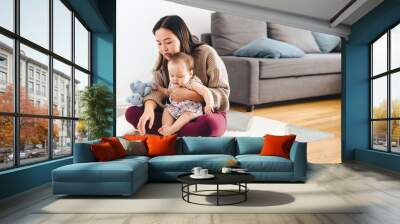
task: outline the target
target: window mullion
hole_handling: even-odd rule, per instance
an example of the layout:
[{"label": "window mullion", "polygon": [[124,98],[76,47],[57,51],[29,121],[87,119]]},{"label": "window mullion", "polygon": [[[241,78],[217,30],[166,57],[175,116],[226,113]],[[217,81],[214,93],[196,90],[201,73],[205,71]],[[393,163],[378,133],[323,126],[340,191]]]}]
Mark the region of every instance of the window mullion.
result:
[{"label": "window mullion", "polygon": [[[49,64],[48,79],[48,83],[49,83],[48,87],[49,95],[48,93],[49,101],[48,99],[49,109],[48,111],[50,118],[48,121],[48,140],[49,144],[48,145],[49,159],[53,159],[53,117],[52,119],[53,113],[53,63],[53,59],[52,55],[49,55]],[[49,0],[49,48],[50,52],[53,52],[53,0]]]},{"label": "window mullion", "polygon": [[[74,21],[75,16],[75,12],[73,10],[71,16],[72,29],[71,36],[72,34],[71,42],[72,50],[71,48],[72,62],[73,66],[71,66],[71,85],[72,97],[71,114],[72,112],[71,117],[75,118],[75,92],[75,19]],[[71,123],[72,127],[71,138],[71,145],[72,155],[74,154],[75,136],[75,131],[76,121],[72,121]]]},{"label": "window mullion", "polygon": [[[393,117],[391,115],[391,75],[389,72],[387,75],[387,108],[388,112],[387,113],[387,117],[389,118]],[[387,34],[387,71],[390,71],[390,47],[391,49],[390,42],[390,28]],[[388,139],[387,137],[388,143],[388,152],[391,152],[391,125],[392,121],[390,120],[388,120],[387,125],[387,129]]]}]

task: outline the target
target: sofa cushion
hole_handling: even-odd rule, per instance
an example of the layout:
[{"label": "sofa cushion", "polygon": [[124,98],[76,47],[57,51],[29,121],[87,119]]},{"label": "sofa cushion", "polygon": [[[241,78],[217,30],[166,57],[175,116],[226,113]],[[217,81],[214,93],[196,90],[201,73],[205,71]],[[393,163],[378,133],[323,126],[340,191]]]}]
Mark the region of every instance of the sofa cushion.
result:
[{"label": "sofa cushion", "polygon": [[335,49],[339,44],[341,41],[340,37],[332,35],[321,33],[316,32],[312,32],[313,35],[322,53],[328,53]]},{"label": "sofa cushion", "polygon": [[312,75],[327,74],[341,73],[341,54],[337,53],[331,53],[327,54],[307,54],[301,58],[288,58],[276,60],[272,59],[258,59],[260,63],[260,78],[266,79],[271,78]]},{"label": "sofa cushion", "polygon": [[198,155],[199,154],[218,154],[235,155],[235,139],[232,137],[182,137],[182,146],[181,151],[176,154]]},{"label": "sofa cushion", "polygon": [[289,160],[282,157],[272,156],[249,155],[239,155],[235,157],[238,161],[241,168],[247,168],[249,172],[292,172],[293,170],[293,163]]},{"label": "sofa cushion", "polygon": [[247,19],[231,15],[218,12],[216,12],[211,15],[211,22],[212,44],[214,48],[215,48],[219,55],[232,55],[234,51],[256,39],[260,37],[265,37],[267,34],[267,27],[266,22]]},{"label": "sofa cushion", "polygon": [[97,144],[93,144],[91,145],[91,149],[96,159],[96,161],[100,161],[100,162],[113,160],[118,158],[114,149],[113,150],[113,146],[108,142],[104,142]]},{"label": "sofa cushion", "polygon": [[272,39],[265,37],[261,37],[257,39],[242,47],[234,52],[234,56],[245,57],[268,58],[297,58],[302,57],[306,54],[302,50],[295,46],[287,43]]},{"label": "sofa cushion", "polygon": [[296,135],[291,134],[289,135],[285,135],[281,136],[266,134],[264,137],[264,144],[262,149],[261,150],[260,155],[263,156],[278,156],[283,157],[287,159],[290,159],[290,150],[293,143],[295,141]]},{"label": "sofa cushion", "polygon": [[163,136],[153,135],[149,135],[146,141],[148,149],[148,156],[154,157],[152,156],[171,155],[175,155],[177,146],[176,141],[177,138],[176,135]]},{"label": "sofa cushion", "polygon": [[128,140],[123,138],[119,138],[119,139],[125,150],[126,151],[126,155],[139,155],[143,156],[147,155],[147,150],[145,142],[144,142],[141,140]]},{"label": "sofa cushion", "polygon": [[263,137],[236,137],[237,146],[236,151],[236,155],[251,154],[259,154],[263,146],[264,142]]},{"label": "sofa cushion", "polygon": [[149,170],[152,172],[162,171],[165,172],[191,172],[192,167],[202,167],[208,169],[213,172],[219,171],[227,162],[228,160],[235,159],[232,155],[223,155],[210,154],[206,155],[184,155],[164,156],[160,156],[149,159]]},{"label": "sofa cushion", "polygon": [[307,53],[320,53],[320,51],[319,47],[314,38],[311,31],[286,26],[278,24],[270,23],[268,23],[268,37],[274,39],[278,40],[295,45],[296,46],[303,50]]},{"label": "sofa cushion", "polygon": [[[142,176],[143,175],[147,175],[147,170],[146,168],[147,164],[145,161],[138,159],[125,159],[121,160],[118,160],[106,162],[84,163],[79,163],[67,165],[56,169],[52,171],[53,181],[62,182],[127,182],[132,181],[132,177],[134,172],[143,172]],[[146,172],[142,171],[146,170]]]},{"label": "sofa cushion", "polygon": [[102,139],[101,137],[101,142],[105,142],[109,143],[112,147],[114,151],[117,158],[121,158],[125,156],[126,156],[126,152],[123,146],[119,140],[119,138],[115,137],[103,137]]}]

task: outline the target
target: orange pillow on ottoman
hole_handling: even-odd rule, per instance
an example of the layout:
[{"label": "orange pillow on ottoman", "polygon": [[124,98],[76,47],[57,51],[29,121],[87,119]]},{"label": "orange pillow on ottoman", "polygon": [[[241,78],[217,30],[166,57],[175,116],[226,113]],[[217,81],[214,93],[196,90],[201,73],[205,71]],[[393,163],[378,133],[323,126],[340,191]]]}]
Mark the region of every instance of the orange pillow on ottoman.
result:
[{"label": "orange pillow on ottoman", "polygon": [[290,157],[290,149],[294,141],[295,141],[296,135],[275,136],[268,134],[264,136],[264,142],[263,147],[261,150],[260,155],[265,156],[278,156],[283,157],[289,159]]},{"label": "orange pillow on ottoman", "polygon": [[93,144],[91,145],[91,149],[97,161],[101,161],[99,162],[113,160],[117,158],[117,157],[113,148],[111,144],[107,142],[103,142],[98,144]]},{"label": "orange pillow on ottoman", "polygon": [[117,158],[125,157],[126,155],[126,151],[121,143],[118,138],[114,137],[103,137],[101,140],[101,142],[107,142],[111,145],[114,150],[115,154]]},{"label": "orange pillow on ottoman", "polygon": [[153,156],[170,155],[175,155],[176,153],[176,135],[164,136],[153,135],[149,135],[146,141],[148,149],[148,156],[155,157]]}]

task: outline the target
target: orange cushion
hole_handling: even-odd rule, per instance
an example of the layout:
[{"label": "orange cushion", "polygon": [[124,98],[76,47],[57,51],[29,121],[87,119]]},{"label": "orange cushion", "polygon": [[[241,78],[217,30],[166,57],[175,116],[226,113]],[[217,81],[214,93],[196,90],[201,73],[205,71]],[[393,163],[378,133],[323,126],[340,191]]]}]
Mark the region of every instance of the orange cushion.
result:
[{"label": "orange cushion", "polygon": [[149,135],[130,135],[126,134],[128,135],[124,135],[124,139],[133,141],[138,140],[146,141],[146,140]]},{"label": "orange cushion", "polygon": [[264,142],[263,147],[260,153],[260,155],[265,156],[278,156],[283,157],[289,159],[290,157],[290,149],[294,141],[295,141],[296,135],[275,136],[268,134],[264,136]]},{"label": "orange cushion", "polygon": [[91,149],[97,161],[107,161],[112,160],[117,158],[117,157],[113,148],[111,144],[107,142],[103,142],[98,144],[93,144],[91,145]]},{"label": "orange cushion", "polygon": [[118,158],[125,157],[126,155],[126,151],[121,143],[118,138],[114,137],[103,137],[101,140],[101,142],[106,142],[110,143],[110,144],[114,150],[115,154],[117,157]]},{"label": "orange cushion", "polygon": [[175,155],[176,153],[176,135],[166,136],[149,135],[146,141],[148,149],[148,156],[155,157],[153,156],[170,155]]}]

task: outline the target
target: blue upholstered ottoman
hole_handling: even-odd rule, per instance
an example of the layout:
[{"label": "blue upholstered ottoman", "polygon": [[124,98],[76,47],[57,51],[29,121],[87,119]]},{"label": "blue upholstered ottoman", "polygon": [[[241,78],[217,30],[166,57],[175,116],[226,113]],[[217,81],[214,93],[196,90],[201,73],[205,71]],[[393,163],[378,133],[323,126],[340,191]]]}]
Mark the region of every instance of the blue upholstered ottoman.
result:
[{"label": "blue upholstered ottoman", "polygon": [[143,156],[132,156],[117,160],[105,162],[76,163],[60,167],[52,171],[53,183],[53,193],[56,194],[81,195],[130,195],[136,192],[141,186],[147,182],[148,178],[148,158]]}]

